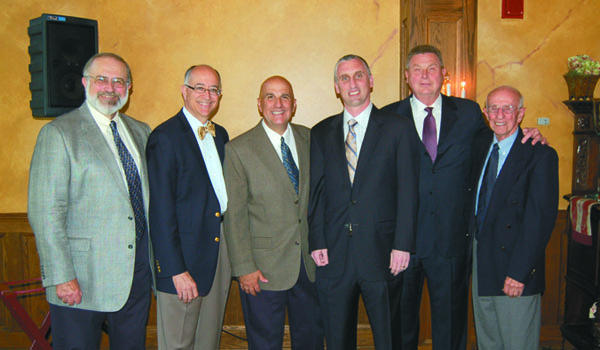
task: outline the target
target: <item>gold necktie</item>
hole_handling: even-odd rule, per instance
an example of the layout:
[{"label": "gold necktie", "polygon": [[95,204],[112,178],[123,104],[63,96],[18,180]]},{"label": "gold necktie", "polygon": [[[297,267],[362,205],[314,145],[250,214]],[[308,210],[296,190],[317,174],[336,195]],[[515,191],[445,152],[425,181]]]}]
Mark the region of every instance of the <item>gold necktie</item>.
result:
[{"label": "gold necktie", "polygon": [[214,138],[216,136],[214,124],[209,120],[205,126],[200,126],[198,129],[198,134],[201,140],[203,140],[207,133],[211,134]]}]

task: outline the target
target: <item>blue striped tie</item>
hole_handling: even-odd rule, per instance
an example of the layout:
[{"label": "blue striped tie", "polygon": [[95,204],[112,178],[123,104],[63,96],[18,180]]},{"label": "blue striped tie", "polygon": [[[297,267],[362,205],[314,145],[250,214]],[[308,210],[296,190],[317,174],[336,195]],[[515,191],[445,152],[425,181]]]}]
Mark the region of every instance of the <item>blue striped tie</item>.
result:
[{"label": "blue striped tie", "polygon": [[281,151],[283,164],[292,183],[297,195],[299,192],[299,171],[295,163],[292,155],[290,150],[283,137],[281,137]]},{"label": "blue striped tie", "polygon": [[126,177],[131,204],[134,212],[135,220],[136,238],[139,240],[147,230],[141,182],[138,169],[133,158],[120,137],[118,132],[116,123],[111,120],[110,125],[113,136],[119,155]]}]

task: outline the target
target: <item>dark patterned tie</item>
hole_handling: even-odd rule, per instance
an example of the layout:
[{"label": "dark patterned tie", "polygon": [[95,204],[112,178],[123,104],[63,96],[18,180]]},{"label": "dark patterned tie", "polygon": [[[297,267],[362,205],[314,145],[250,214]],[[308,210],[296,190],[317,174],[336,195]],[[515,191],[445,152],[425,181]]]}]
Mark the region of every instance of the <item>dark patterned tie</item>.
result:
[{"label": "dark patterned tie", "polygon": [[435,162],[436,157],[437,153],[437,131],[436,126],[435,119],[432,113],[433,107],[426,107],[425,110],[427,114],[426,118],[424,119],[422,136],[423,142],[433,162]]},{"label": "dark patterned tie", "polygon": [[345,150],[347,161],[347,165],[351,184],[353,184],[357,163],[358,156],[357,149],[357,139],[356,134],[354,128],[358,123],[355,119],[349,119],[348,122],[348,131],[345,142]]},{"label": "dark patterned tie", "polygon": [[479,234],[482,229],[483,223],[496,179],[497,175],[499,152],[499,147],[497,143],[495,143],[489,158],[482,181],[478,198],[476,222],[477,224],[476,237],[479,241],[480,237]]},{"label": "dark patterned tie", "polygon": [[111,120],[110,125],[114,139],[126,177],[131,204],[134,212],[135,220],[136,238],[139,240],[147,230],[141,182],[138,169],[133,158],[120,137],[118,132],[116,123]]},{"label": "dark patterned tie", "polygon": [[286,143],[283,137],[281,137],[281,151],[283,164],[292,183],[297,195],[299,192],[299,171],[296,165],[294,160],[290,149]]}]

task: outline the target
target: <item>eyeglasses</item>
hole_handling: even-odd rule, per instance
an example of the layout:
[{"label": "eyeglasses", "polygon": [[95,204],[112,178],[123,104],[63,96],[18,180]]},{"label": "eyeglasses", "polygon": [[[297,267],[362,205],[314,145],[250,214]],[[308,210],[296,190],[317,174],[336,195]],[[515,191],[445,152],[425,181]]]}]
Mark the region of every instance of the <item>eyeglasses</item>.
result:
[{"label": "eyeglasses", "polygon": [[212,87],[214,88],[206,88],[200,85],[193,87],[189,85],[185,84],[186,87],[194,91],[199,94],[203,94],[208,91],[210,96],[214,96],[212,97],[218,96],[222,93],[221,92],[219,89]]},{"label": "eyeglasses", "polygon": [[86,78],[91,79],[93,79],[94,83],[100,87],[104,87],[110,84],[114,87],[117,88],[122,88],[126,87],[129,83],[129,82],[121,78],[116,77],[111,79],[105,76],[97,75],[99,76],[86,76]]},{"label": "eyeglasses", "polygon": [[514,113],[517,109],[521,109],[519,108],[521,107],[517,108],[512,105],[505,105],[501,106],[495,105],[491,105],[486,108],[489,114],[497,114],[501,109],[504,114],[510,115]]}]

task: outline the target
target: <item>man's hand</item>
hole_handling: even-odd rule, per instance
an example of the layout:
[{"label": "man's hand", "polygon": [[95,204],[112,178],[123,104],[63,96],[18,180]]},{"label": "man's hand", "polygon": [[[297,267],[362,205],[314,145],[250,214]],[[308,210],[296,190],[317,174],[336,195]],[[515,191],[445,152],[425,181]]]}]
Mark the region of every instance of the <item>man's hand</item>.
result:
[{"label": "man's hand", "polygon": [[524,128],[523,131],[524,136],[520,142],[525,143],[528,139],[532,138],[532,145],[537,144],[535,143],[540,142],[544,145],[548,145],[547,139],[540,133],[539,129],[535,128]]},{"label": "man's hand", "polygon": [[505,280],[503,291],[507,296],[512,297],[519,297],[522,295],[524,288],[524,284],[517,281],[507,276]]},{"label": "man's hand", "polygon": [[186,271],[180,274],[179,274],[172,277],[179,300],[181,300],[185,303],[189,303],[198,296],[197,286],[194,280],[191,276],[188,271]]},{"label": "man's hand", "polygon": [[56,291],[57,297],[65,303],[69,305],[80,304],[82,298],[82,294],[77,278],[72,280],[61,284],[56,285]]},{"label": "man's hand", "polygon": [[246,293],[255,296],[261,291],[260,285],[259,285],[258,281],[265,283],[270,282],[265,278],[260,270],[258,270],[252,273],[240,276],[238,278],[239,283],[242,290]]},{"label": "man's hand", "polygon": [[318,249],[320,250],[315,250],[311,252],[311,256],[315,262],[317,266],[323,266],[328,265],[329,261],[328,260],[328,250],[326,249]]},{"label": "man's hand", "polygon": [[398,250],[392,250],[390,257],[390,266],[389,264],[390,272],[395,276],[401,272],[405,270],[408,266],[410,259],[410,253]]}]

